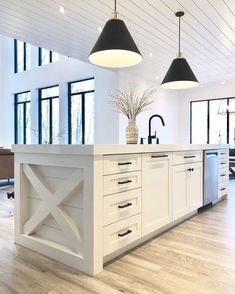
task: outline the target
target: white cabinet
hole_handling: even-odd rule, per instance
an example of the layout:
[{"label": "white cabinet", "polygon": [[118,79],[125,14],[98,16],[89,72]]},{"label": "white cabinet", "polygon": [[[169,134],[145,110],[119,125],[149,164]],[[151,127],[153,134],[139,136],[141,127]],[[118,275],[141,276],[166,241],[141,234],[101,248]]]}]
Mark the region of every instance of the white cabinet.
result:
[{"label": "white cabinet", "polygon": [[180,165],[176,166],[173,166],[173,216],[173,220],[175,220],[187,214],[188,208],[188,202],[187,181],[187,176],[188,174],[187,165]]},{"label": "white cabinet", "polygon": [[103,251],[104,255],[110,254],[111,253],[116,250],[120,249],[137,240],[141,238],[141,214],[139,214],[128,218],[114,223],[110,225],[104,227],[103,234]]},{"label": "white cabinet", "polygon": [[220,150],[219,153],[219,175],[218,194],[218,199],[220,199],[224,196],[228,194],[229,182],[229,154],[228,150]]},{"label": "white cabinet", "polygon": [[169,154],[153,153],[143,154],[142,157],[142,236],[152,232],[169,223],[172,221],[172,197],[170,191],[170,182],[169,164],[170,156]]},{"label": "white cabinet", "polygon": [[173,220],[176,220],[201,207],[203,203],[203,171],[202,162],[198,162],[189,164],[184,164],[173,166]]},{"label": "white cabinet", "polygon": [[199,208],[203,205],[203,167],[201,162],[200,162],[192,164],[193,171],[189,172],[188,173],[188,179],[187,177],[188,183],[188,188],[189,206],[189,212],[190,212],[194,211]]},{"label": "white cabinet", "polygon": [[136,214],[141,213],[141,188],[137,189],[135,189],[128,191],[120,193],[114,194],[104,197],[103,204],[103,213],[104,225],[108,225],[112,223],[126,218]]}]

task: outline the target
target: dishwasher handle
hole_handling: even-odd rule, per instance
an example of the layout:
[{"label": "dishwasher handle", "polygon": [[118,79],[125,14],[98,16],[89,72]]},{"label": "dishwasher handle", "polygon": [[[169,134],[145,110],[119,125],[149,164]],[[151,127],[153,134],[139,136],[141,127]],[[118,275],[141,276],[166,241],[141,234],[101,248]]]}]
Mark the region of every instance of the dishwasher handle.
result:
[{"label": "dishwasher handle", "polygon": [[206,153],[206,157],[211,157],[218,156],[218,153],[216,152],[212,152],[214,153]]}]

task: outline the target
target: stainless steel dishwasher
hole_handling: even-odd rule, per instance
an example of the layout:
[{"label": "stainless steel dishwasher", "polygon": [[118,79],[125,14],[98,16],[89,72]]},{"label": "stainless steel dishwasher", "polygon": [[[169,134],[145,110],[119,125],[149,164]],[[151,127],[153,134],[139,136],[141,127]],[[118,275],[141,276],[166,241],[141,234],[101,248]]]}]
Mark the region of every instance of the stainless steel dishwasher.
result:
[{"label": "stainless steel dishwasher", "polygon": [[218,199],[218,180],[219,176],[218,169],[218,151],[216,150],[206,150],[208,151],[204,151],[204,189],[203,204],[204,208],[211,206],[214,200]]}]

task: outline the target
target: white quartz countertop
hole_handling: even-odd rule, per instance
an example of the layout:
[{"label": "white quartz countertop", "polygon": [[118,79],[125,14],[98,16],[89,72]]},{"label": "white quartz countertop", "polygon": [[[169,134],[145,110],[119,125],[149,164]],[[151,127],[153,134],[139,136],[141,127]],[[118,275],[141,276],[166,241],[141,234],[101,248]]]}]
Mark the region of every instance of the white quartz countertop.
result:
[{"label": "white quartz countertop", "polygon": [[138,153],[161,152],[186,151],[202,150],[215,149],[224,149],[229,148],[229,144],[187,144],[183,145],[177,144],[154,144],[150,145],[146,144],[135,144],[131,145],[123,144],[106,144],[84,145],[70,145],[66,144],[54,145],[47,144],[45,145],[41,144],[22,145],[18,144],[16,145],[12,145],[12,151],[15,153],[28,153],[51,154],[86,155],[106,155],[117,154]]}]

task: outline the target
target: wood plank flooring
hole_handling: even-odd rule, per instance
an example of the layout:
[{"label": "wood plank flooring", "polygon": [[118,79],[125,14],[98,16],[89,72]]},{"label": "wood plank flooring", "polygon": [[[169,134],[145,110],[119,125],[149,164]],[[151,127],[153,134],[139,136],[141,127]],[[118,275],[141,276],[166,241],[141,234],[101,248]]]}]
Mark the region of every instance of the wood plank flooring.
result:
[{"label": "wood plank flooring", "polygon": [[98,293],[102,294],[129,293],[147,294],[151,293],[176,294],[235,294],[235,182],[233,182],[230,192],[230,197],[206,212],[191,219],[164,234],[105,267],[104,271],[95,277],[91,277],[71,269],[59,263],[19,246],[15,246],[13,242],[13,219],[10,215],[12,203],[6,200],[6,192],[9,188],[0,187],[0,294],[16,293],[25,294],[61,294]]}]

